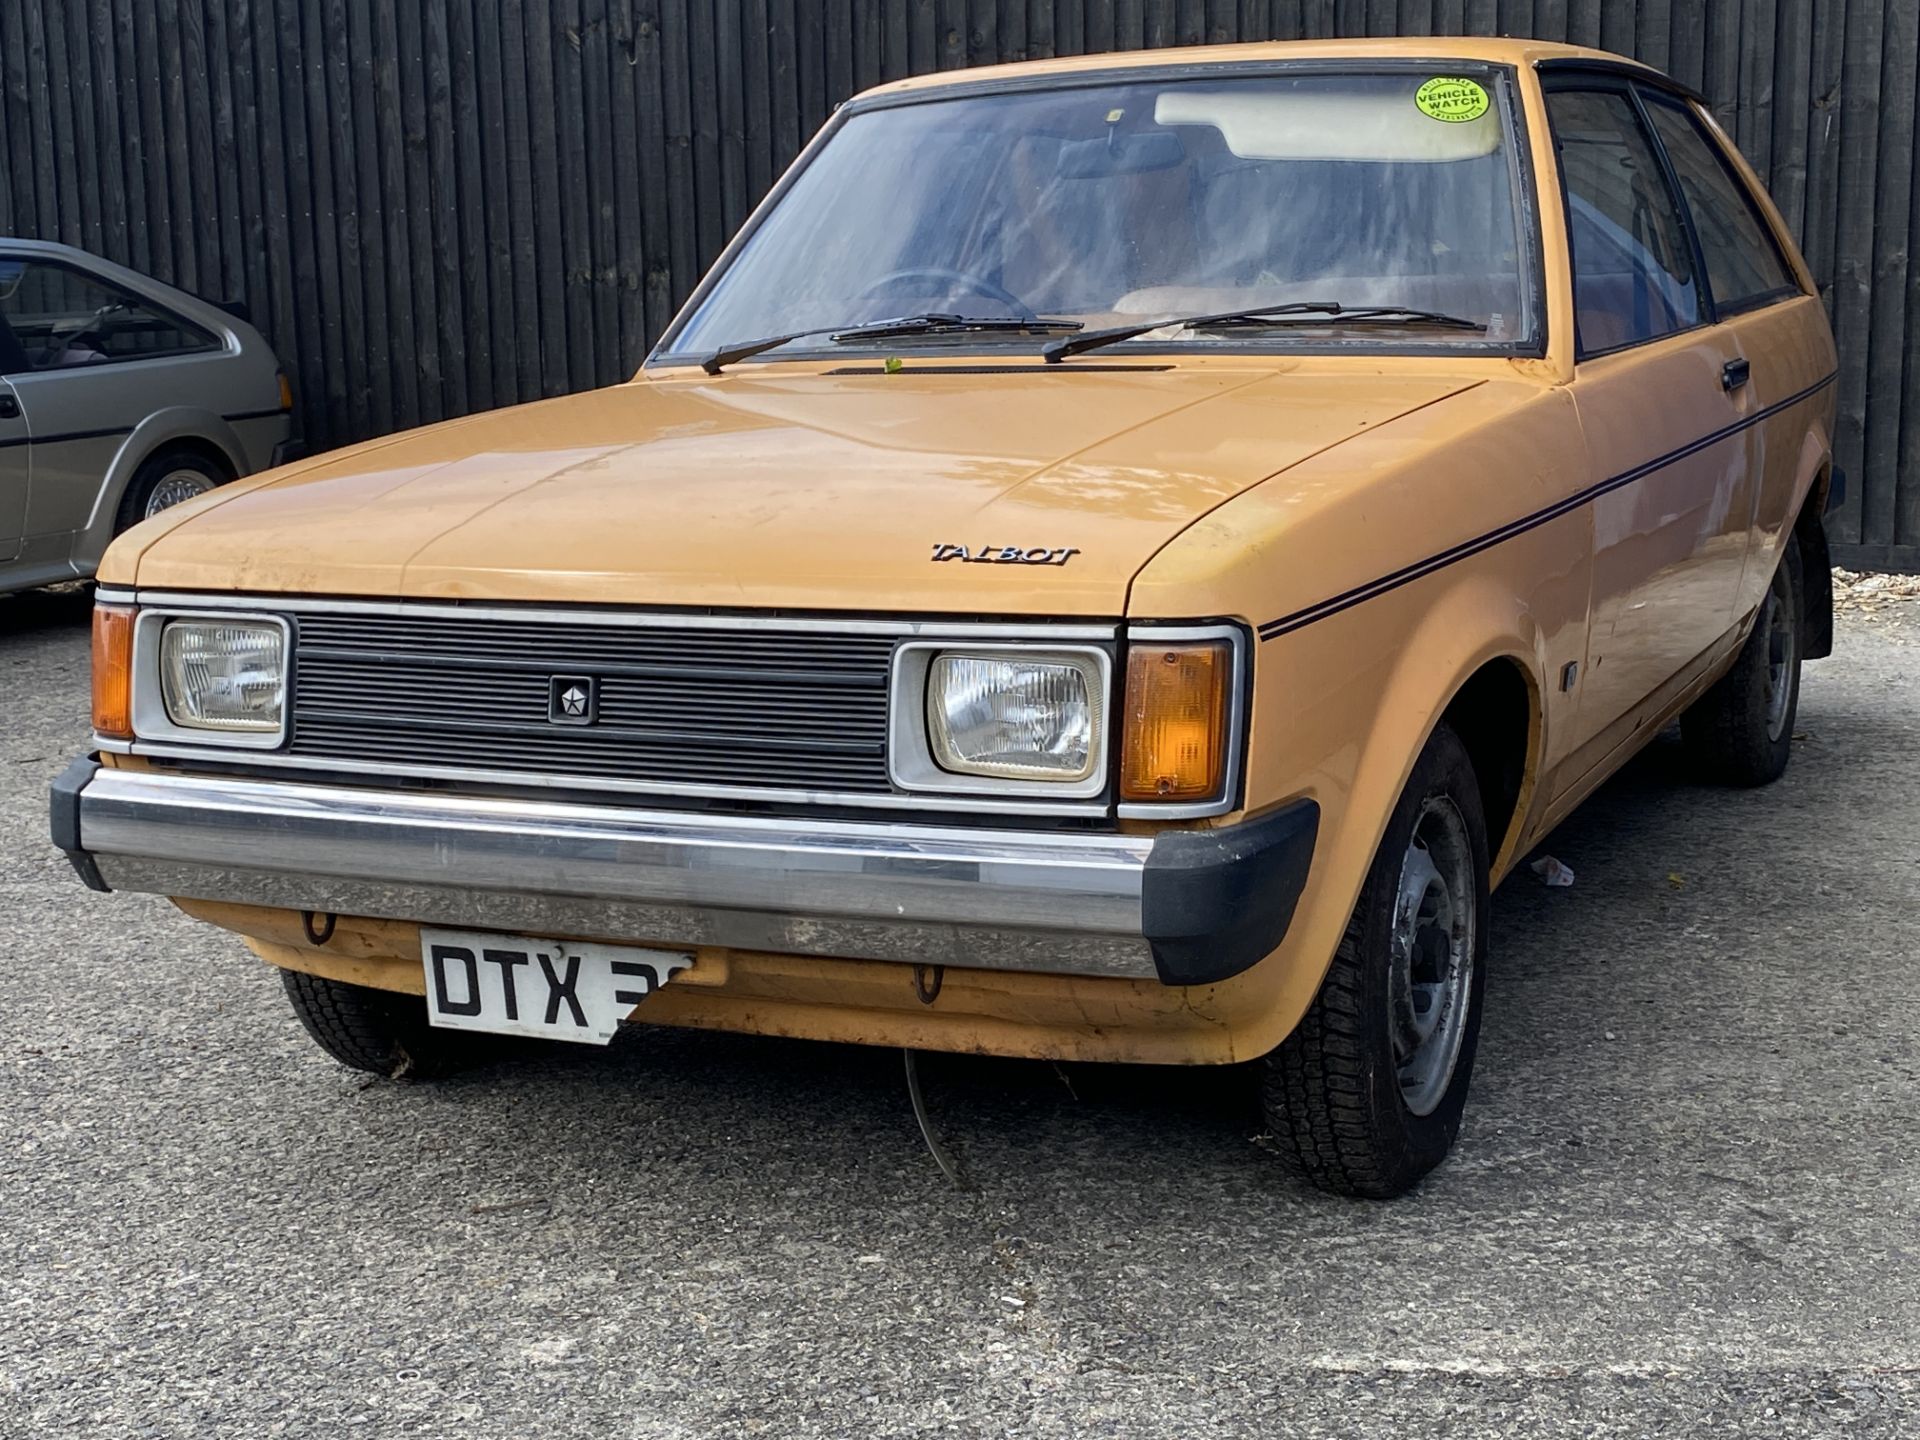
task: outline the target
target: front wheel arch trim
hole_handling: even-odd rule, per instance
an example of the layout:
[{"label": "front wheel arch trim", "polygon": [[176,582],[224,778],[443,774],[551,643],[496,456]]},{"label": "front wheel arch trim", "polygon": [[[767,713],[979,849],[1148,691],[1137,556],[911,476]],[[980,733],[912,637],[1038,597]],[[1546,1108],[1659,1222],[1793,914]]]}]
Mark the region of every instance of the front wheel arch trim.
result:
[{"label": "front wheel arch trim", "polygon": [[222,459],[232,477],[248,474],[245,448],[229,422],[211,411],[190,407],[172,407],[150,413],[128,434],[105,471],[90,514],[76,546],[76,559],[92,569],[110,541],[124,496],[139,468],[152,456],[172,444],[190,444]]}]

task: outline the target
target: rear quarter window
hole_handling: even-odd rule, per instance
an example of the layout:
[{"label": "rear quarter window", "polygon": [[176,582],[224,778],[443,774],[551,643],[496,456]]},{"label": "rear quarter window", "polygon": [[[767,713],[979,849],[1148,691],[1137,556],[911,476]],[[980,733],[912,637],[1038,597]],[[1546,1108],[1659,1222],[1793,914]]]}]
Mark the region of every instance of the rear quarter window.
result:
[{"label": "rear quarter window", "polygon": [[18,257],[0,259],[0,313],[24,352],[25,368],[32,371],[64,370],[131,360],[174,356],[220,349],[222,342],[211,333],[148,300],[60,262]]},{"label": "rear quarter window", "polygon": [[1799,286],[1746,185],[1694,114],[1664,97],[1647,94],[1647,111],[1671,162],[1702,249],[1707,276],[1716,307],[1722,313],[1747,309],[1800,293]]}]

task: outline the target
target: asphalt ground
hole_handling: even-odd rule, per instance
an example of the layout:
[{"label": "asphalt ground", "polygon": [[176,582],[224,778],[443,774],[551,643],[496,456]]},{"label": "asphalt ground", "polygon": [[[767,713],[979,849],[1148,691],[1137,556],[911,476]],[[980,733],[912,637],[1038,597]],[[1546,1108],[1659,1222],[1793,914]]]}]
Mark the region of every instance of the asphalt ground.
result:
[{"label": "asphalt ground", "polygon": [[949,1188],[920,1145],[895,1053],[638,1028],[602,1052],[522,1060],[434,1086],[376,1081],[340,1069],[305,1039],[268,967],[155,898],[88,894],[45,840],[45,785],[86,736],[86,594],[0,599],[0,1436],[55,1436],[1505,1436],[1920,1436],[1920,607],[1843,624],[1837,657],[1809,668],[1792,771],[1764,793],[1694,788],[1670,739],[1655,745],[1549,842],[1578,883],[1555,890],[1522,874],[1495,896],[1489,1006],[1463,1144],[1415,1196],[1388,1205],[1338,1201],[1299,1188],[1259,1149],[1230,1074],[936,1059],[925,1067],[933,1113],[980,1189]]}]

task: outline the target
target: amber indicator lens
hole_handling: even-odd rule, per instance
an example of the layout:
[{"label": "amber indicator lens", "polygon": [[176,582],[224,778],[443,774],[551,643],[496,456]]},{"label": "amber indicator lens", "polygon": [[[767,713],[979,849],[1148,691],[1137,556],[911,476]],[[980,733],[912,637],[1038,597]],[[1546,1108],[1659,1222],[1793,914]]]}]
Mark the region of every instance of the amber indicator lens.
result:
[{"label": "amber indicator lens", "polygon": [[1225,641],[1187,644],[1134,644],[1129,653],[1126,683],[1121,798],[1131,801],[1199,801],[1217,797],[1225,777],[1231,648]]},{"label": "amber indicator lens", "polygon": [[92,625],[92,721],[95,732],[103,736],[123,739],[132,737],[130,685],[134,612],[130,608],[100,605],[94,609]]}]

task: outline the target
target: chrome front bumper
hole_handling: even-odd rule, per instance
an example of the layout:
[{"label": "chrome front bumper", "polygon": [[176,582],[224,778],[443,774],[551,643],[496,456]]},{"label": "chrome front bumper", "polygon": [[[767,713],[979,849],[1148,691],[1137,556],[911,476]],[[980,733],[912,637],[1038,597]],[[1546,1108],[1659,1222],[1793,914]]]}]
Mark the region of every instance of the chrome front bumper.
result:
[{"label": "chrome front bumper", "polygon": [[1317,827],[1317,806],[1305,801],[1243,826],[1142,836],[1055,830],[1019,831],[725,815],[460,796],[101,767],[90,758],[74,762],[52,789],[53,838],[93,887],[471,928],[945,965],[1203,983],[1247,967],[1280,943],[1305,876]]}]

